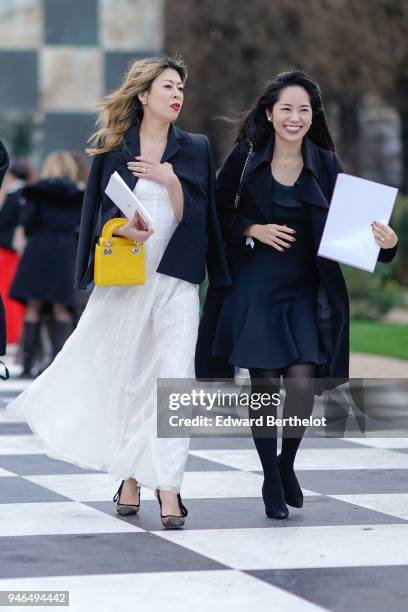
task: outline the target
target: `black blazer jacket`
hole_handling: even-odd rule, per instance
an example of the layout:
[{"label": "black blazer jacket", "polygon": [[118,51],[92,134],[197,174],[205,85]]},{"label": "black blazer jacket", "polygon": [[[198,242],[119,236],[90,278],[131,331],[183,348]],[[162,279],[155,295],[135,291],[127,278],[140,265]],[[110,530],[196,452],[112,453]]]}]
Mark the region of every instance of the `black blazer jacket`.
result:
[{"label": "black blazer jacket", "polygon": [[[316,391],[319,395],[326,389],[335,387],[347,381],[349,374],[349,306],[347,289],[339,263],[316,255],[319,247],[337,175],[344,171],[337,155],[330,151],[322,149],[305,136],[302,145],[303,169],[295,184],[295,197],[310,207],[317,268],[320,279],[318,299],[318,323],[321,341],[328,362],[317,367],[316,378],[320,379],[320,384],[316,383]],[[256,150],[241,185],[241,196],[238,209],[234,208],[234,199],[239,186],[240,178],[248,151],[246,144],[242,143],[236,145],[226,160],[217,178],[217,203],[222,230],[227,247],[228,258],[231,263],[238,257],[241,261],[251,257],[254,252],[250,246],[246,246],[246,239],[243,233],[246,227],[254,223],[261,224],[270,223],[270,192],[269,188],[270,168],[274,147],[273,133],[264,146]],[[234,368],[226,359],[212,356],[212,347],[223,290],[210,288],[207,294],[200,323],[195,361],[197,379],[216,380],[233,377]],[[385,263],[390,262],[396,254],[397,247],[380,250],[378,260]]]},{"label": "black blazer jacket", "polygon": [[[156,272],[185,280],[199,285],[204,279],[206,266],[210,285],[214,287],[228,286],[231,281],[215,204],[215,168],[208,139],[205,135],[186,133],[172,124],[169,129],[167,144],[161,162],[170,162],[181,183],[184,195],[184,206],[183,215],[168,244]],[[76,288],[85,289],[93,279],[94,248],[103,226],[107,220],[121,215],[120,211],[104,192],[111,175],[116,170],[133,191],[138,179],[129,170],[126,164],[140,154],[139,126],[134,126],[125,134],[124,145],[104,154],[96,155],[93,160],[85,194],[82,212],[77,259],[75,284]]]}]

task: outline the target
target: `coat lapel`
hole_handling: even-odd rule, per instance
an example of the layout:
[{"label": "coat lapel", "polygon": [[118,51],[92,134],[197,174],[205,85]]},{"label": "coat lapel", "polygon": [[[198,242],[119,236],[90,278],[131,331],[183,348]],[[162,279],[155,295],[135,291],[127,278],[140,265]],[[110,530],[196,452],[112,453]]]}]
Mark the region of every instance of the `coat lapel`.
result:
[{"label": "coat lapel", "polygon": [[[247,189],[252,197],[257,207],[267,222],[271,217],[273,195],[271,191],[270,174],[271,173],[270,164],[273,156],[274,142],[274,137],[273,133],[263,148],[255,152],[255,155],[250,165],[250,169],[247,177],[243,182],[243,188]],[[305,136],[302,145],[302,154],[304,165],[303,169],[295,184],[295,195],[300,201],[317,206],[326,211],[323,216],[325,220],[329,204],[325,196],[322,191],[318,181],[320,161],[318,147]]]}]

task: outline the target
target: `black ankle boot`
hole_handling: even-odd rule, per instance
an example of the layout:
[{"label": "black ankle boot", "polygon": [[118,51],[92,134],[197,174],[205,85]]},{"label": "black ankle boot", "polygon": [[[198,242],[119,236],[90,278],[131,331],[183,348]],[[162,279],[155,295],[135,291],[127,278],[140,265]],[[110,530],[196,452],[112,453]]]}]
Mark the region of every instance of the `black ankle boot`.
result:
[{"label": "black ankle boot", "polygon": [[288,469],[283,467],[280,460],[282,455],[278,455],[277,459],[278,461],[278,466],[282,482],[285,498],[287,504],[293,507],[301,508],[303,505],[303,493],[298,481],[295,473],[293,468]]},{"label": "black ankle boot", "polygon": [[269,483],[265,478],[262,487],[262,495],[265,506],[265,510],[267,517],[277,519],[284,519],[288,517],[289,513],[288,509],[285,503],[283,487],[280,482]]},{"label": "black ankle boot", "polygon": [[19,378],[32,378],[36,377],[32,374],[32,369],[36,352],[39,345],[40,326],[40,322],[25,322],[23,329],[23,370],[19,376]]}]

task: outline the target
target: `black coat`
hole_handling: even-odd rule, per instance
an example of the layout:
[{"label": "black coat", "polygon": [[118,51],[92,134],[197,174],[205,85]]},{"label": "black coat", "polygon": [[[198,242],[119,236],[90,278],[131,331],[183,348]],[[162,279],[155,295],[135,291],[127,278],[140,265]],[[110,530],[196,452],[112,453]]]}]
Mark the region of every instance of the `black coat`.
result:
[{"label": "black coat", "polygon": [[21,213],[22,203],[23,203],[21,189],[19,189],[6,195],[4,203],[0,210],[0,247],[11,250],[13,250],[12,245],[15,231],[19,223]]},{"label": "black coat", "polygon": [[[250,258],[253,252],[250,246],[246,246],[243,232],[248,225],[268,223],[270,203],[269,189],[270,163],[273,156],[274,140],[273,135],[263,148],[257,149],[242,183],[238,213],[234,207],[234,200],[248,150],[245,144],[237,144],[223,165],[217,180],[217,205],[229,260],[246,257]],[[327,362],[317,367],[316,376],[320,381],[316,383],[316,392],[320,394],[326,388],[332,388],[347,381],[349,376],[349,304],[346,286],[340,266],[337,262],[316,256],[316,264],[319,275],[318,312],[319,333]],[[337,174],[343,170],[337,155],[329,151],[321,149],[306,137],[301,145],[304,167],[295,185],[294,197],[307,204],[314,204],[310,208],[315,249],[317,253],[325,224]],[[212,356],[212,344],[223,291],[208,289],[199,330],[195,362],[197,378],[215,380],[233,377],[234,368],[223,358]],[[391,249],[380,249],[379,262],[389,262],[394,258],[397,247]]]},{"label": "black coat", "polygon": [[[0,355],[4,355],[6,348],[6,326],[4,305],[0,295]],[[9,158],[6,150],[1,140],[0,141],[0,188],[9,165]]]},{"label": "black coat", "polygon": [[26,187],[21,191],[26,203],[21,208],[20,223],[24,227],[27,238],[27,244],[17,270],[15,278],[9,292],[9,296],[24,303],[31,298],[47,303],[61,303],[71,307],[75,307],[74,276],[79,227],[83,197],[83,191],[73,182],[66,178],[43,179],[33,185]]},{"label": "black coat", "polygon": [[[158,267],[157,272],[198,284],[204,280],[206,265],[210,283],[214,287],[226,286],[231,283],[221,232],[217,216],[215,200],[215,172],[209,142],[206,136],[184,132],[172,124],[169,131],[167,144],[161,162],[170,162],[181,183],[184,195],[184,205],[183,216],[169,241]],[[94,157],[86,189],[82,214],[77,259],[75,287],[85,289],[93,279],[94,248],[106,220],[122,215],[117,207],[104,192],[111,175],[116,170],[131,189],[135,187],[137,179],[129,170],[126,164],[140,154],[139,128],[135,125],[125,135],[124,146]]]}]

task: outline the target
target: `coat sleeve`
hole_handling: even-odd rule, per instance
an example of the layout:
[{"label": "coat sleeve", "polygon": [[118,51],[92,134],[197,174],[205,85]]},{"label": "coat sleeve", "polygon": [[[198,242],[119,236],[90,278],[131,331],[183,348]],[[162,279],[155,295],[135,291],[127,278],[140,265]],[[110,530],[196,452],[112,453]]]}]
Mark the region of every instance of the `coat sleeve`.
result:
[{"label": "coat sleeve", "polygon": [[103,159],[103,154],[95,155],[92,161],[90,172],[84,196],[81,217],[76,264],[75,281],[75,288],[80,289],[86,289],[93,279],[93,264],[95,240],[95,231],[100,207],[101,197],[101,182]]},{"label": "coat sleeve", "polygon": [[237,212],[234,206],[235,197],[240,185],[240,179],[248,152],[244,144],[238,143],[234,147],[230,154],[225,161],[217,177],[216,196],[217,205],[223,235],[226,242],[238,246],[245,248],[246,238],[243,232],[249,226],[255,223],[255,221]]},{"label": "coat sleeve", "polygon": [[9,164],[9,159],[7,151],[4,146],[1,140],[0,141],[0,187],[1,185],[4,177],[8,168]]},{"label": "coat sleeve", "polygon": [[209,139],[205,136],[208,164],[208,194],[207,217],[207,225],[208,243],[206,259],[206,264],[209,282],[212,287],[229,286],[232,282],[225,252],[224,243],[221,230],[217,211],[215,195],[216,180],[215,173],[215,167]]}]

